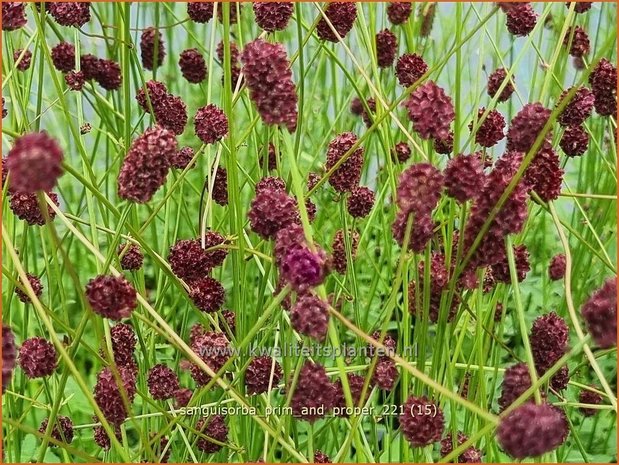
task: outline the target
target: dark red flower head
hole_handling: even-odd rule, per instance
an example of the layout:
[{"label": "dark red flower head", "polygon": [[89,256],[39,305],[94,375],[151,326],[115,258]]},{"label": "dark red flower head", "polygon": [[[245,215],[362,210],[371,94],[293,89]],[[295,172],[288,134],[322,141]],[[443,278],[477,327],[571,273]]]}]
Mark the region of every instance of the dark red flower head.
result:
[{"label": "dark red flower head", "polygon": [[327,332],[329,319],[328,304],[318,297],[312,294],[304,294],[299,296],[291,312],[290,316],[292,327],[299,333],[312,338],[318,341],[324,341]]},{"label": "dark red flower head", "polygon": [[75,47],[71,44],[67,42],[61,42],[52,48],[52,62],[54,63],[54,67],[59,71],[66,73],[75,69]]},{"label": "dark red flower head", "polygon": [[[348,266],[348,255],[346,249],[346,243],[343,230],[339,229],[336,233],[333,240],[332,247],[331,265],[338,273],[345,274]],[[349,234],[350,248],[350,254],[352,259],[354,260],[356,256],[359,239],[359,235],[357,231],[352,231],[352,234]]]},{"label": "dark red flower head", "polygon": [[399,84],[405,87],[409,87],[420,79],[428,70],[428,66],[424,60],[420,55],[413,53],[406,53],[399,57],[397,61],[395,71]]},{"label": "dark red flower head", "polygon": [[211,193],[213,199],[218,205],[224,206],[228,204],[227,172],[224,167],[218,166],[215,173],[215,177],[213,186],[213,190]]},{"label": "dark red flower head", "polygon": [[[359,146],[346,159],[332,174],[329,178],[329,182],[337,192],[345,192],[350,191],[358,185],[360,179],[363,162],[363,148]],[[325,168],[328,172],[333,168],[346,153],[350,151],[353,146],[358,140],[357,136],[351,132],[340,133],[329,144]]]},{"label": "dark red flower head", "polygon": [[584,13],[589,10],[592,6],[593,2],[582,2],[578,1],[578,2],[566,2],[566,7],[569,8],[571,7],[572,3],[574,3],[575,7],[574,8],[574,12],[579,14]]},{"label": "dark red flower head", "polygon": [[410,119],[413,123],[413,129],[418,133],[421,138],[426,139],[432,138],[439,139],[446,139],[448,136],[451,122],[455,119],[455,113],[451,98],[445,94],[444,90],[432,81],[428,81],[427,83],[417,88],[404,103]]},{"label": "dark red flower head", "polygon": [[[429,213],[415,214],[413,219],[410,238],[408,248],[415,252],[421,252],[432,237],[434,228],[434,223]],[[399,211],[392,226],[392,231],[395,239],[400,246],[404,245],[405,234],[409,213],[404,211]]]},{"label": "dark red flower head", "polygon": [[268,32],[280,31],[286,29],[294,10],[292,2],[253,2],[253,8],[256,22],[261,29]]},{"label": "dark red flower head", "polygon": [[175,401],[175,408],[183,407],[188,405],[192,397],[193,393],[192,389],[186,388],[180,388],[175,391],[174,395]]},{"label": "dark red flower head", "polygon": [[[598,405],[602,404],[603,400],[602,396],[596,392],[586,389],[580,390],[579,399],[579,403],[593,405]],[[579,410],[583,415],[588,417],[596,415],[599,411],[598,409],[582,407]]]},{"label": "dark red flower head", "polygon": [[52,343],[40,337],[33,337],[24,341],[19,351],[18,361],[20,366],[28,378],[36,378],[50,376],[57,367],[58,357],[55,347]]},{"label": "dark red flower head", "polygon": [[255,188],[255,192],[256,194],[265,189],[275,190],[279,189],[285,192],[286,190],[286,185],[285,181],[281,178],[277,176],[268,176],[261,179],[256,183]]},{"label": "dark red flower head", "polygon": [[206,144],[213,144],[217,142],[227,135],[228,131],[228,120],[223,110],[213,104],[209,104],[197,110],[194,120],[195,130],[196,134],[201,141]]},{"label": "dark red flower head", "polygon": [[400,428],[404,437],[408,440],[412,447],[424,447],[440,440],[444,429],[444,418],[441,409],[433,402],[424,396],[420,397],[410,396],[402,407],[403,411],[399,418],[400,422]]},{"label": "dark red flower head", "polygon": [[174,134],[179,135],[183,133],[188,120],[186,105],[180,97],[169,94],[156,106],[153,106],[156,121],[158,125],[173,132]]},{"label": "dark red flower head", "polygon": [[[46,220],[40,208],[37,195],[33,193],[30,194],[15,192],[10,197],[10,208],[17,217],[27,222],[28,224],[41,226],[45,224]],[[56,214],[54,210],[48,204],[47,211],[47,215],[50,221],[53,220]],[[47,193],[47,195],[56,206],[59,206],[57,194],[53,193]]]},{"label": "dark red flower head", "polygon": [[294,222],[298,222],[298,213],[296,200],[290,196],[284,191],[278,188],[264,188],[258,192],[252,202],[248,216],[250,221],[251,229],[265,239],[272,239],[278,231]]},{"label": "dark red flower head", "polygon": [[221,450],[222,446],[218,443],[224,443],[227,441],[228,429],[225,423],[225,418],[221,415],[212,415],[214,416],[201,418],[196,424],[196,428],[200,433],[199,439],[197,441],[197,448],[203,452],[211,454]]},{"label": "dark red flower head", "polygon": [[615,116],[617,113],[617,100],[615,95],[608,93],[609,94],[603,93],[605,94],[596,94],[594,106],[597,113],[602,116]]},{"label": "dark red flower head", "polygon": [[225,297],[225,291],[221,283],[213,278],[207,276],[191,282],[191,287],[189,292],[189,296],[192,300],[198,309],[204,312],[211,313],[218,311],[223,305]]},{"label": "dark red flower head", "polygon": [[[357,16],[357,6],[355,2],[333,2],[328,4],[327,8],[324,10],[324,14],[331,24],[330,26],[324,17],[321,17],[316,27],[318,38],[332,42],[338,42],[338,36],[343,39],[352,28]],[[336,36],[333,29],[338,32]]]},{"label": "dark red flower head", "polygon": [[[194,337],[191,343],[191,348],[212,371],[217,372],[221,369],[232,354],[232,350],[224,333],[218,332],[203,332]],[[200,386],[206,385],[212,378],[196,364],[191,364],[191,375],[195,382]]]},{"label": "dark red flower head", "polygon": [[547,404],[538,405],[531,403],[527,403],[518,407],[502,419],[497,430],[497,439],[502,448],[511,456],[518,459],[522,459],[526,457],[535,457],[554,450],[564,442],[568,433],[568,427],[565,415],[560,409]]},{"label": "dark red flower head", "polygon": [[74,91],[81,91],[85,83],[85,74],[81,71],[69,71],[64,77],[66,83],[68,88]]},{"label": "dark red flower head", "polygon": [[404,171],[399,177],[397,189],[397,204],[402,211],[408,213],[412,212],[418,215],[429,214],[436,206],[440,197],[444,182],[444,176],[439,170],[429,163],[416,163]]},{"label": "dark red flower head", "polygon": [[412,3],[408,2],[390,2],[387,8],[387,15],[389,20],[392,24],[397,25],[402,24],[407,21],[411,14],[412,10]]},{"label": "dark red flower head", "polygon": [[[529,151],[550,117],[551,111],[543,106],[541,103],[528,103],[515,115],[510,124],[507,136],[507,149],[525,153]],[[544,135],[544,141],[549,142],[552,136],[552,128]]]},{"label": "dark red flower head", "polygon": [[124,323],[119,323],[110,328],[111,343],[114,361],[118,366],[131,366],[135,363],[134,358],[134,353],[137,342],[137,338],[134,330],[131,325]]},{"label": "dark red flower head", "polygon": [[245,46],[241,56],[243,64],[243,75],[250,92],[250,98],[255,104],[263,122],[268,125],[277,125],[284,124],[290,132],[295,130],[298,116],[296,87],[292,79],[292,73],[284,46],[278,43],[274,44],[266,42],[261,39],[256,39]]},{"label": "dark red flower head", "polygon": [[515,3],[510,7],[506,13],[507,18],[506,23],[507,28],[510,33],[516,36],[526,36],[534,29],[537,22],[537,16],[530,3],[526,2]]},{"label": "dark red flower head", "polygon": [[83,73],[86,80],[96,79],[98,75],[99,71],[99,67],[100,59],[92,54],[80,55],[80,68]]},{"label": "dark red flower head", "polygon": [[282,378],[283,372],[280,364],[269,356],[260,356],[252,359],[245,372],[245,383],[248,395],[259,394],[269,391],[269,387],[276,389],[278,384]]},{"label": "dark red flower head", "polygon": [[120,198],[139,203],[145,203],[149,201],[160,187],[165,183],[170,166],[170,160],[177,150],[177,143],[174,133],[159,126],[148,129],[141,135],[134,140],[123,162],[118,179],[118,193]]},{"label": "dark red flower head", "polygon": [[132,271],[139,270],[142,266],[144,257],[138,245],[132,244],[124,243],[119,245],[117,252],[120,258],[120,262],[122,270],[127,270]]},{"label": "dark red flower head", "polygon": [[[363,376],[352,373],[347,373],[347,379],[350,392],[352,398],[353,406],[357,406],[361,400],[362,391],[365,383],[365,377]],[[346,399],[343,387],[342,381],[339,377],[335,383],[335,390],[336,390],[334,406],[343,409],[347,407]],[[341,416],[346,417],[350,415],[343,412],[338,415]],[[368,388],[364,401],[367,399],[370,390]]]},{"label": "dark red flower head", "polygon": [[63,170],[61,165],[64,157],[63,153],[56,140],[43,131],[29,133],[17,138],[7,157],[6,167],[10,172],[10,186],[13,191],[24,193],[33,193],[37,191],[50,191],[55,185]]},{"label": "dark red flower head", "polygon": [[[17,62],[16,68],[20,71],[25,71],[29,69],[31,64],[32,54],[29,50],[15,49],[13,56],[14,62]],[[23,52],[23,56],[20,58]],[[18,59],[20,61],[17,63]]]},{"label": "dark red flower head", "polygon": [[207,77],[207,68],[205,60],[201,53],[195,48],[192,49],[188,49],[181,52],[179,60],[179,66],[183,75],[188,82],[193,83],[200,83]]},{"label": "dark red flower head", "polygon": [[[507,71],[503,68],[498,68],[489,76],[488,81],[487,92],[490,97],[494,97],[503,83],[506,79],[507,75]],[[503,89],[500,94],[498,98],[498,102],[503,102],[509,99],[515,89],[513,83],[513,75]]]},{"label": "dark red flower head", "polygon": [[63,26],[81,27],[89,21],[90,21],[90,2],[50,2],[45,4],[48,11],[57,23]]},{"label": "dark red flower head", "polygon": [[[470,445],[467,449],[460,453],[460,454],[457,458],[457,463],[482,463],[482,451]],[[441,457],[445,457],[453,452],[454,448],[454,442],[451,432],[445,438],[441,440],[441,450],[440,448]],[[456,447],[461,446],[470,438],[458,430],[456,443]]]},{"label": "dark red flower head", "polygon": [[124,318],[128,318],[137,306],[137,296],[136,291],[130,283],[122,277],[101,275],[90,280],[86,287],[85,293],[88,301],[92,309],[97,313],[103,317],[115,320],[120,320]]},{"label": "dark red flower head", "polygon": [[589,135],[583,126],[570,126],[565,129],[559,145],[566,155],[571,157],[583,155],[588,148],[589,140]]},{"label": "dark red flower head", "polygon": [[[74,435],[73,424],[70,418],[66,416],[57,416],[56,421],[52,428],[50,437],[59,442],[68,444],[72,442]],[[49,418],[45,418],[41,424],[38,431],[44,435],[48,427],[49,422]],[[54,447],[56,445],[50,443],[49,445]]]},{"label": "dark red flower head", "polygon": [[556,254],[552,259],[548,269],[550,280],[559,280],[563,279],[566,271],[566,258],[565,254]]},{"label": "dark red flower head", "polygon": [[280,268],[280,272],[283,279],[291,285],[293,289],[299,292],[304,292],[311,288],[318,286],[323,282],[327,273],[327,256],[323,250],[315,246],[317,250],[314,252],[307,247],[300,247],[289,250]]},{"label": "dark red flower head", "polygon": [[142,33],[140,41],[141,56],[143,67],[151,71],[161,65],[165,56],[165,45],[161,34],[155,27],[147,27]]},{"label": "dark red flower head", "polygon": [[385,29],[376,34],[376,43],[377,63],[379,68],[388,68],[393,64],[397,51],[397,39],[395,35],[387,29]]},{"label": "dark red flower head", "polygon": [[[325,369],[322,365],[307,361],[303,366],[300,371],[294,391],[292,395],[291,405],[294,417],[313,422],[321,418],[334,406],[336,391],[334,384],[330,380],[326,373]],[[324,414],[319,413],[320,408],[324,409]]]},{"label": "dark red flower head", "polygon": [[[562,126],[577,126],[582,124],[591,114],[593,110],[595,98],[593,93],[588,89],[584,87],[579,87],[569,102],[564,108],[557,120]],[[571,88],[564,91],[559,98],[557,105],[561,103]]]},{"label": "dark red flower head", "polygon": [[[38,297],[42,296],[43,286],[39,278],[35,275],[27,273],[27,277],[30,284],[36,296]],[[21,302],[30,304],[31,300],[27,293],[19,288],[20,287],[15,287],[15,292]],[[20,281],[21,284],[21,278]]]},{"label": "dark red flower head", "polygon": [[478,110],[478,118],[477,122],[474,121],[469,124],[469,128],[472,132],[474,128],[474,123],[478,125],[477,131],[475,134],[475,142],[483,147],[489,148],[495,145],[505,137],[504,130],[506,123],[504,118],[501,113],[496,110],[490,110],[483,121],[479,126],[479,122],[485,111],[483,107]]},{"label": "dark red flower head", "polygon": [[616,346],[617,316],[616,318],[617,296],[617,285],[616,278],[610,278],[605,282],[601,288],[594,292],[581,309],[581,313],[587,324],[588,329],[597,345],[601,348],[608,348]]},{"label": "dark red flower head", "polygon": [[350,215],[356,218],[364,218],[369,214],[374,204],[375,196],[374,192],[370,189],[364,186],[357,187],[352,190],[347,200],[347,209]]},{"label": "dark red flower head", "polygon": [[187,281],[191,281],[199,279],[207,275],[212,267],[207,254],[202,247],[199,239],[192,240],[180,240],[173,245],[170,249],[168,257],[168,261],[175,275],[180,278]]},{"label": "dark red flower head", "polygon": [[372,376],[372,384],[376,386],[379,389],[386,391],[391,391],[395,385],[399,375],[397,367],[395,363],[391,358],[385,356],[379,358],[376,364],[374,372]]},{"label": "dark red flower head", "polygon": [[[154,80],[150,80],[145,83],[146,90],[142,87],[137,90],[136,99],[139,105],[145,112],[150,113],[150,109],[151,105],[155,109],[161,106],[165,100],[169,95],[165,84]],[[150,100],[150,106],[148,105]]]},{"label": "dark red flower head", "polygon": [[404,163],[410,158],[411,152],[410,146],[405,142],[403,141],[396,144],[392,150],[396,158],[400,163]]},{"label": "dark red flower head", "polygon": [[[524,244],[515,246],[513,248],[517,279],[520,282],[526,278],[526,274],[530,271],[529,254],[528,250]],[[506,255],[499,261],[491,266],[492,277],[498,282],[502,282],[507,284],[511,283],[511,278],[507,256]]]},{"label": "dark red flower head", "polygon": [[533,192],[537,193],[542,200],[546,202],[558,199],[561,192],[564,171],[560,166],[560,161],[558,156],[551,147],[546,146],[541,149],[525,171],[524,178]]},{"label": "dark red flower head", "polygon": [[21,28],[26,25],[27,21],[25,10],[26,3],[18,2],[2,2],[2,30],[7,31],[13,31]]},{"label": "dark red flower head", "polygon": [[[195,153],[192,147],[186,146],[178,150],[174,155],[170,161],[170,164],[175,168],[180,170],[184,170],[189,164],[194,157]],[[190,168],[195,168],[195,163],[194,165]]]},{"label": "dark red flower head", "polygon": [[564,39],[564,46],[569,47],[569,55],[576,57],[582,57],[588,54],[590,50],[590,41],[587,33],[581,26],[571,26],[568,30]]},{"label": "dark red flower head", "polygon": [[329,457],[319,449],[314,450],[314,463],[332,463]]},{"label": "dark red flower head", "polygon": [[536,367],[539,373],[543,373],[556,363],[569,349],[568,345],[569,329],[564,319],[560,317],[554,312],[538,317],[534,322],[531,330],[530,341],[531,348]]},{"label": "dark red flower head", "polygon": [[449,161],[445,170],[445,185],[447,194],[462,203],[474,198],[478,195],[484,185],[485,175],[483,169],[483,164],[478,153],[469,155],[460,154],[453,158]]},{"label": "dark red flower head", "polygon": [[136,394],[136,379],[134,374],[130,369],[123,367],[115,367],[117,373],[115,374],[111,367],[107,367],[100,371],[97,377],[97,382],[94,388],[94,398],[107,421],[118,427],[128,416],[127,406],[130,406],[134,399]]},{"label": "dark red flower head", "polygon": [[[531,387],[531,379],[528,366],[524,363],[519,363],[509,367],[505,370],[503,382],[501,386],[501,395],[498,401],[502,412],[508,407],[527,390]],[[532,393],[528,401],[532,401]]]},{"label": "dark red flower head", "polygon": [[[111,447],[111,440],[103,426],[95,426],[93,429],[93,434],[95,443],[100,446],[103,450],[108,451]],[[114,431],[116,439],[120,442],[122,442],[122,439],[120,427],[114,425],[110,425]],[[93,416],[93,422],[97,422],[100,420],[95,416]]]},{"label": "dark red flower head", "polygon": [[188,15],[194,22],[201,23],[207,23],[213,16],[214,10],[213,5],[214,7],[214,2],[187,2],[187,11]]},{"label": "dark red flower head", "polygon": [[13,370],[15,366],[17,357],[17,351],[14,334],[9,326],[3,325],[2,328],[2,392],[4,393],[11,381]]},{"label": "dark red flower head", "polygon": [[175,372],[167,366],[163,364],[158,364],[149,369],[147,382],[149,391],[154,400],[165,400],[174,397],[175,392],[179,389],[179,379]]},{"label": "dark red flower head", "polygon": [[598,63],[592,72],[589,77],[589,82],[595,95],[606,94],[612,94],[616,93],[617,83],[617,69],[610,61],[603,57]]}]

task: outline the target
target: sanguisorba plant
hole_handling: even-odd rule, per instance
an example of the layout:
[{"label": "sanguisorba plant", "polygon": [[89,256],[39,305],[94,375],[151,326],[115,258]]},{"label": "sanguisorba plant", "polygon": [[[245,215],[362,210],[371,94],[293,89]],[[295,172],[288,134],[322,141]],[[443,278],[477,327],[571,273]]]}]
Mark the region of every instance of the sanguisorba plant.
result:
[{"label": "sanguisorba plant", "polygon": [[548,462],[613,462],[616,458],[616,87],[616,5],[612,3],[142,3],[2,2],[2,320],[2,450],[6,462],[507,462],[524,459]]}]

